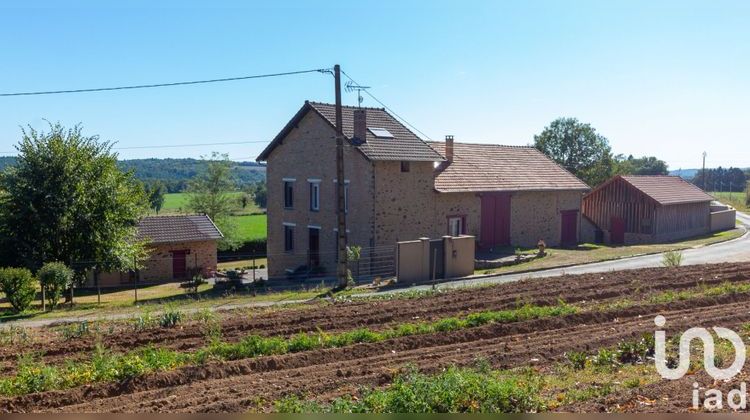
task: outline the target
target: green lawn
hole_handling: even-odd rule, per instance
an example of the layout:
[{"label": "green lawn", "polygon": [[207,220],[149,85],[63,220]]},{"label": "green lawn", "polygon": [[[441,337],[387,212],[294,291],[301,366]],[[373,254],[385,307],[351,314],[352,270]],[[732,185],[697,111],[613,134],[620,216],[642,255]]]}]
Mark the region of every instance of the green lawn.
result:
[{"label": "green lawn", "polygon": [[262,239],[266,238],[267,232],[267,216],[264,214],[256,214],[254,215],[250,215],[232,216],[232,218],[237,224],[239,232],[239,236],[243,242],[256,239]]},{"label": "green lawn", "polygon": [[[172,214],[189,213],[187,206],[189,195],[190,194],[182,192],[184,193],[169,193],[164,195],[164,203],[160,212],[160,214]],[[233,212],[234,215],[240,215],[257,214],[262,212],[262,209],[258,208],[252,201],[248,203],[245,208],[241,208],[240,199],[244,193],[236,191],[234,192],[227,193],[235,200],[236,208]]]},{"label": "green lawn", "polygon": [[[239,231],[239,236],[242,241],[246,241],[266,238],[266,215],[252,202],[242,209],[239,200],[242,195],[242,192],[231,192],[230,195],[237,200],[236,207],[232,214],[231,218],[236,224]],[[165,200],[160,215],[179,214],[191,213],[187,208],[188,193],[170,193],[165,195]]]},{"label": "green lawn", "polygon": [[713,192],[708,193],[713,196],[723,203],[728,204],[736,208],[737,210],[745,212],[750,211],[750,208],[746,205],[745,200],[746,197],[744,191],[743,193]]}]

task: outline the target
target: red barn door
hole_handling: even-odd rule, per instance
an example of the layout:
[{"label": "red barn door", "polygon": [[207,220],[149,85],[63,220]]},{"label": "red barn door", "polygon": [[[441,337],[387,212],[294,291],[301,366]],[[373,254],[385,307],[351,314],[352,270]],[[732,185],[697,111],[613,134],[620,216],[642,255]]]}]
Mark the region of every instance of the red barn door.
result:
[{"label": "red barn door", "polygon": [[505,246],[510,245],[510,194],[496,193],[482,194],[481,201],[481,212],[480,243],[482,248],[487,249],[499,246]]},{"label": "red barn door", "polygon": [[624,219],[617,217],[612,217],[610,224],[610,242],[613,244],[624,244],[625,224]]},{"label": "red barn door", "polygon": [[578,210],[569,210],[565,211],[561,211],[561,245],[564,247],[572,247],[576,245],[578,241],[577,238],[577,230]]}]

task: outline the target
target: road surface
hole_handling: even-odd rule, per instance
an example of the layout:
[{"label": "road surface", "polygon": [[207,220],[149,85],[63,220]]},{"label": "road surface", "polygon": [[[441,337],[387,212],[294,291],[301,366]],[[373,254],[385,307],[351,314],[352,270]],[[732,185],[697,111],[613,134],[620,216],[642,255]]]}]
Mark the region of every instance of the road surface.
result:
[{"label": "road surface", "polygon": [[[474,285],[506,283],[531,278],[552,277],[567,274],[578,274],[603,272],[662,266],[662,253],[643,256],[633,257],[610,261],[585,264],[564,268],[556,268],[526,273],[506,274],[444,283],[435,286],[439,288],[461,287]],[[683,255],[682,265],[691,265],[730,262],[741,262],[750,261],[750,232],[746,232],[742,237],[713,245],[701,246],[682,251]],[[750,229],[750,215],[738,212],[736,217],[745,227]],[[405,290],[423,290],[432,288],[431,284],[411,287]]]}]

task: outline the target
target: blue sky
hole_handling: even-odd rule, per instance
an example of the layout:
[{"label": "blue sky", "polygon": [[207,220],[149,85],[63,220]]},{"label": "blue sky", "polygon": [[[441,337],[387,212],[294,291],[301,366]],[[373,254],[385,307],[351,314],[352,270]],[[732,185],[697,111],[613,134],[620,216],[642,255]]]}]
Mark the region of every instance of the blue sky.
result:
[{"label": "blue sky", "polygon": [[[0,92],[68,89],[204,79],[328,67],[336,63],[407,120],[435,140],[452,133],[458,141],[528,144],[552,119],[568,115],[590,123],[610,140],[614,153],[657,156],[667,161],[672,169],[698,167],[704,150],[708,152],[708,166],[750,166],[747,125],[750,109],[750,1],[478,1],[204,2],[124,2],[67,2],[4,1],[0,9]],[[333,102],[333,81],[329,75],[310,75],[185,87],[49,96],[0,98],[0,152],[11,152],[20,135],[20,124],[44,129],[43,119],[69,124],[82,123],[86,133],[117,141],[120,147],[270,140],[307,99]],[[121,149],[121,157],[197,157],[215,150],[246,161],[256,158],[264,143],[203,147]],[[356,93],[345,93],[344,102],[355,105]],[[363,104],[377,106],[371,99]]]}]

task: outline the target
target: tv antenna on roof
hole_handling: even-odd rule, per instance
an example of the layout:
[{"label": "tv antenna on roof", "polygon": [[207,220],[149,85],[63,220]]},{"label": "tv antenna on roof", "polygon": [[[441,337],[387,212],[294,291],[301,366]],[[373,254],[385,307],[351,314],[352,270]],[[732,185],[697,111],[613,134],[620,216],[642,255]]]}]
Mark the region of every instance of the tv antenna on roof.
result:
[{"label": "tv antenna on roof", "polygon": [[371,88],[368,86],[364,86],[358,85],[351,81],[348,81],[345,86],[345,88],[347,92],[351,92],[356,90],[358,95],[358,105],[360,108],[363,101],[362,92],[362,91]]}]

